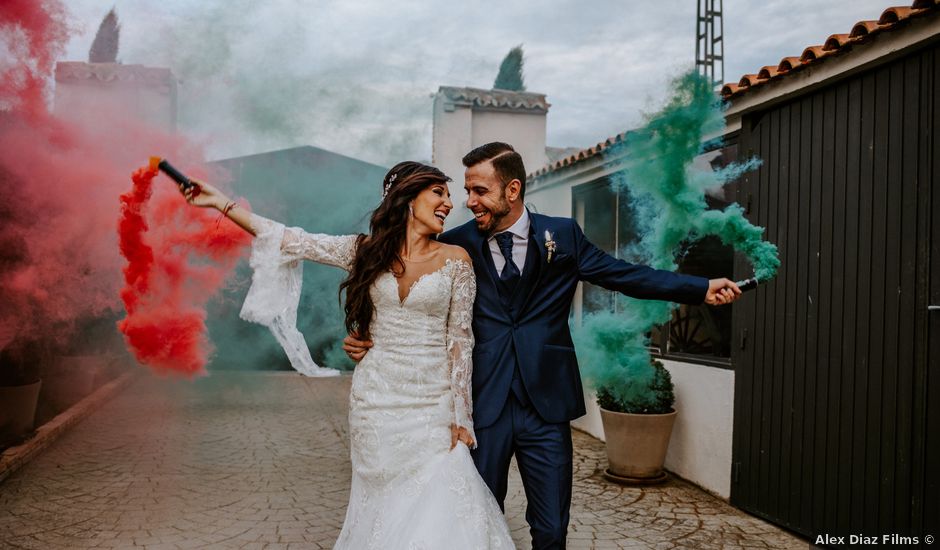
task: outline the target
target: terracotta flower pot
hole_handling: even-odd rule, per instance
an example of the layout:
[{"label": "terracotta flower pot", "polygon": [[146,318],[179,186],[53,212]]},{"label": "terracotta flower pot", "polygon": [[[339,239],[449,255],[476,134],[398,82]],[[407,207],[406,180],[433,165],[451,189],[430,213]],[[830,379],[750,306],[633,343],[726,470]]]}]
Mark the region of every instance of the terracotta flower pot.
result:
[{"label": "terracotta flower pot", "polygon": [[15,386],[0,386],[0,403],[4,403],[0,410],[0,446],[4,446],[17,443],[33,430],[38,398],[42,381],[37,381],[31,383]]},{"label": "terracotta flower pot", "polygon": [[616,482],[636,484],[650,484],[665,481],[667,477],[663,467],[677,411],[664,414],[632,414],[615,412],[600,408],[605,435],[609,466],[604,476]]}]

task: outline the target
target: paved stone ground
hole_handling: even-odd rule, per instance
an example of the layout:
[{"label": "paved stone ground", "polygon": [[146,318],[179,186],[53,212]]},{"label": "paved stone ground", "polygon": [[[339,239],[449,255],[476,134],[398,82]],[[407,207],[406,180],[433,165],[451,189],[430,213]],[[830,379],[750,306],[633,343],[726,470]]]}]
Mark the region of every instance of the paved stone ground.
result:
[{"label": "paved stone ground", "polygon": [[[350,377],[308,379],[292,374],[249,374],[227,373],[192,382],[144,377],[114,400],[101,408],[0,486],[0,548],[68,549],[97,548],[331,548],[343,522],[350,472],[346,426],[346,406]],[[675,480],[653,488],[626,488],[605,481],[599,474],[606,465],[603,443],[575,431],[575,483],[568,548],[807,548],[808,544],[767,523],[747,515],[687,483]],[[524,514],[525,500],[517,472],[513,471],[507,503],[508,520],[518,547],[529,548]]]}]

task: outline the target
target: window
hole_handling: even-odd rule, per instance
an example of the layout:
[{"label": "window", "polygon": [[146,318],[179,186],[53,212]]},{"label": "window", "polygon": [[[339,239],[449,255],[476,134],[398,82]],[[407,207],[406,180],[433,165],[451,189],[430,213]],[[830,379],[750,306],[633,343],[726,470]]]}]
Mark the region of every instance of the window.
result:
[{"label": "window", "polygon": [[[649,335],[651,352],[660,357],[725,367],[730,367],[732,306],[717,307],[680,305],[674,312],[670,321],[653,329]],[[616,257],[629,259],[629,246],[637,241],[637,233],[627,192],[615,193],[611,188],[607,176],[572,189],[574,217],[581,225],[588,239],[601,249]],[[710,278],[731,277],[733,273],[734,249],[722,244],[717,237],[707,237],[688,244],[679,263],[678,272]],[[621,307],[612,292],[584,282],[581,303],[581,313],[615,309]],[[737,158],[737,143],[725,143],[722,148],[703,153],[696,160],[696,165],[717,170]],[[733,201],[733,191],[727,185],[705,196],[709,209],[723,209]]]}]

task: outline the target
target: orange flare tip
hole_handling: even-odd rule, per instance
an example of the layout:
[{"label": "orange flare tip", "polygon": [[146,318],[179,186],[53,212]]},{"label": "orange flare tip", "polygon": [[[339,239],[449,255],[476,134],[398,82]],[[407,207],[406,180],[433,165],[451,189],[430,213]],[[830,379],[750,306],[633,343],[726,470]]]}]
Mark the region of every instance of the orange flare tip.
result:
[{"label": "orange flare tip", "polygon": [[162,160],[162,158],[157,156],[150,156],[149,159],[149,167],[151,171],[157,171],[159,167],[159,164]]}]

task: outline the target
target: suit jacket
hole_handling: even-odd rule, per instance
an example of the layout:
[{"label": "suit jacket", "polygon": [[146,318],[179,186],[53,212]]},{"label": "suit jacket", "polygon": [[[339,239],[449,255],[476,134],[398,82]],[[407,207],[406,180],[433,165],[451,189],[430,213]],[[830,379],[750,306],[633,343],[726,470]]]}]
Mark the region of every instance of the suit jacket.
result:
[{"label": "suit jacket", "polygon": [[[479,231],[474,220],[440,235],[439,241],[464,247],[472,259],[477,280],[477,294],[474,308],[473,395],[475,427],[485,428],[496,421],[508,396],[513,373],[517,368],[532,405],[544,421],[551,423],[566,422],[585,414],[582,384],[568,323],[571,303],[577,284],[581,280],[637,298],[666,300],[690,304],[702,304],[708,287],[708,279],[654,269],[616,259],[589,242],[576,222],[569,218],[550,217],[530,212],[530,238],[526,264],[515,292],[510,296],[500,290],[501,282],[495,269],[486,236]],[[556,248],[549,263],[546,245],[545,230],[551,233]]]}]

